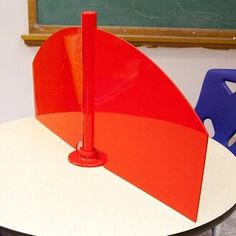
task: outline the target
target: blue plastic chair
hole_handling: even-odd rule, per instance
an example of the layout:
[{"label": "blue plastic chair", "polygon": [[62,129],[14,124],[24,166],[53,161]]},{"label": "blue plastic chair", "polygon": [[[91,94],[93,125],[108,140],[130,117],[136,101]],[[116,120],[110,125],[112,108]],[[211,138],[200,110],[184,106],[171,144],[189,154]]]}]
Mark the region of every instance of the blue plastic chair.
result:
[{"label": "blue plastic chair", "polygon": [[212,69],[207,72],[205,77],[201,92],[195,110],[203,123],[206,119],[210,119],[214,128],[215,133],[212,138],[224,145],[227,148],[236,156],[236,141],[230,147],[229,140],[236,134],[236,92],[233,93],[226,84],[226,81],[236,83],[236,70],[230,69]]}]

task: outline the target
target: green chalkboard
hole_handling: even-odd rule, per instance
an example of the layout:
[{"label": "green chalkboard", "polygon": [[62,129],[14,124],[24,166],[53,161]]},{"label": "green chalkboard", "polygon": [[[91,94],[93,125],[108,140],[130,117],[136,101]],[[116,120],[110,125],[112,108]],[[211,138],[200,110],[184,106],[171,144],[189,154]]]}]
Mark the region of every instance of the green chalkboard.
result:
[{"label": "green chalkboard", "polygon": [[151,27],[167,27],[190,28],[203,28],[232,29],[236,29],[236,0],[56,0],[37,0],[38,18],[38,23],[45,25],[75,25],[80,24],[80,12],[86,10],[93,10],[97,11],[99,18],[98,25],[114,26],[128,26]]},{"label": "green chalkboard", "polygon": [[97,12],[98,16],[98,26],[104,30],[114,34],[136,45],[163,46],[186,47],[230,48],[236,48],[236,0],[28,0],[29,18],[29,35],[21,36],[28,45],[39,45],[49,36],[56,31],[69,26],[80,25],[80,20],[81,12],[87,10],[93,10]]}]

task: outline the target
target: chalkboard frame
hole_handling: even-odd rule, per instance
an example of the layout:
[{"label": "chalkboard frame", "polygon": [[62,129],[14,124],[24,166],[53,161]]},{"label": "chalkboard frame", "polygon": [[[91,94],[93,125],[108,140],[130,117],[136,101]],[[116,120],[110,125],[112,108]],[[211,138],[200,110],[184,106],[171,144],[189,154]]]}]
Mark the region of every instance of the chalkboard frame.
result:
[{"label": "chalkboard frame", "polygon": [[[231,30],[223,29],[211,29],[189,28],[176,28],[154,27],[137,27],[115,26],[103,26],[98,28],[100,28],[108,32],[112,33],[137,46],[145,45],[151,47],[161,46],[174,47],[193,47],[216,48],[221,49],[236,48],[236,29]],[[59,30],[70,26],[62,25],[44,25],[38,24],[37,19],[37,0],[28,0],[28,13],[29,35],[22,35],[22,38],[28,46],[38,46],[42,44],[51,34]]]}]

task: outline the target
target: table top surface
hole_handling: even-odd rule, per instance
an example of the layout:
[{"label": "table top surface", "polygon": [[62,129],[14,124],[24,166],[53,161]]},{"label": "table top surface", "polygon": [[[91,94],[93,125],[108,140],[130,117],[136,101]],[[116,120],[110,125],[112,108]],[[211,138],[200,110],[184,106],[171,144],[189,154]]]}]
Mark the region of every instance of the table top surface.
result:
[{"label": "table top surface", "polygon": [[75,166],[69,163],[67,156],[74,149],[54,134],[34,118],[29,118],[0,124],[0,184],[1,188],[0,195],[0,225],[7,228],[33,235],[58,235],[136,235],[168,235],[190,230],[207,223],[222,215],[235,205],[236,199],[236,190],[235,186],[236,178],[235,172],[236,166],[236,159],[231,152],[213,140],[209,139],[198,218],[197,222],[195,223],[146,193],[102,167],[86,168]]}]

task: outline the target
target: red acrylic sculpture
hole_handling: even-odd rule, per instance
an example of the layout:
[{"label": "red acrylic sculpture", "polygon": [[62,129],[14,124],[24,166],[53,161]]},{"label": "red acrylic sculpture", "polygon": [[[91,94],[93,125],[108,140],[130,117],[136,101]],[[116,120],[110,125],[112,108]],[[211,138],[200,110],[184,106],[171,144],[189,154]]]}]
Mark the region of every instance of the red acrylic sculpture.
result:
[{"label": "red acrylic sculpture", "polygon": [[[35,96],[36,118],[77,150],[69,156],[70,161],[78,165],[87,166],[95,166],[105,163],[104,167],[156,198],[168,205],[192,220],[196,222],[200,196],[207,145],[208,136],[199,119],[185,98],[162,70],[137,49],[121,39],[115,36],[97,29],[95,13],[86,11],[83,15],[82,29],[78,27],[68,28],[54,34],[42,45],[35,58],[33,64]],[[78,142],[82,140],[82,146],[77,151]]]}]

